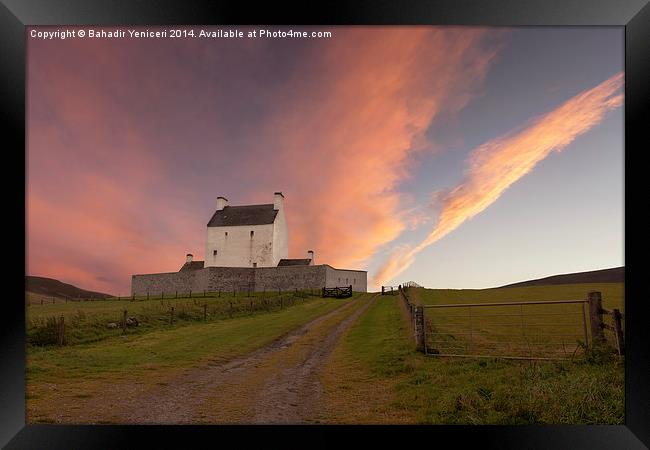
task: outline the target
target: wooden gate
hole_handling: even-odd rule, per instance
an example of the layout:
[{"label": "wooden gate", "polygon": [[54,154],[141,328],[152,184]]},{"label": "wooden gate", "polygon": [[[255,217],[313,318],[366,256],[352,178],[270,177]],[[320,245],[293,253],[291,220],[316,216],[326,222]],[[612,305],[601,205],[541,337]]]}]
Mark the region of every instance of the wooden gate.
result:
[{"label": "wooden gate", "polygon": [[322,287],[322,297],[348,298],[352,296],[352,285],[345,287],[338,287],[330,288]]}]

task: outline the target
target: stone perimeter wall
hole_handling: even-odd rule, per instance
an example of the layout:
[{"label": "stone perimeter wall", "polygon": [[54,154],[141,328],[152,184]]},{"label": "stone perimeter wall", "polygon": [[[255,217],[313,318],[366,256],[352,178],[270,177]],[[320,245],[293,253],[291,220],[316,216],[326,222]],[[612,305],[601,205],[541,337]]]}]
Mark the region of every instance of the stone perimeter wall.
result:
[{"label": "stone perimeter wall", "polygon": [[234,290],[241,291],[249,289],[259,292],[279,289],[284,291],[296,289],[320,289],[324,287],[344,286],[336,281],[340,279],[350,279],[351,274],[358,280],[353,286],[353,291],[367,292],[366,272],[335,269],[327,265],[315,265],[313,266],[293,266],[250,268],[246,267],[209,267],[197,270],[167,273],[132,275],[131,295],[158,295],[162,292],[167,294],[194,292],[198,293],[203,291],[214,292],[220,290],[224,292]]}]

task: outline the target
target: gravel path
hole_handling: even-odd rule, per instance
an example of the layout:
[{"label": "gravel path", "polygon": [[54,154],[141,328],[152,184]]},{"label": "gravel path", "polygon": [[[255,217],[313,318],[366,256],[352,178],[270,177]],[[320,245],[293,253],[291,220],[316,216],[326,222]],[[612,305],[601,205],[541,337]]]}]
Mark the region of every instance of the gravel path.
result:
[{"label": "gravel path", "polygon": [[114,423],[180,424],[187,423],[308,423],[318,422],[318,417],[321,388],[318,377],[338,339],[375,300],[376,296],[369,300],[355,300],[315,319],[278,340],[245,356],[226,362],[209,362],[200,367],[186,370],[163,383],[151,384],[142,383],[132,387],[130,398],[121,400],[113,411]]},{"label": "gravel path", "polygon": [[341,335],[347,331],[376,298],[371,299],[342,320],[320,332],[314,330],[314,335],[325,339],[315,339],[316,342],[310,345],[305,355],[295,363],[279,370],[265,383],[264,388],[259,391],[255,403],[255,414],[251,423],[299,423],[318,422],[320,399],[322,391],[318,377]]}]

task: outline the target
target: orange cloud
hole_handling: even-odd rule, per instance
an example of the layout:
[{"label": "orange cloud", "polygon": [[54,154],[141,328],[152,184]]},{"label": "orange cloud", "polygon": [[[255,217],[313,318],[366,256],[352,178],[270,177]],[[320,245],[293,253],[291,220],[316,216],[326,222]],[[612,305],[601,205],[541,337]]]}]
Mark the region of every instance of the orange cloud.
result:
[{"label": "orange cloud", "polygon": [[[396,238],[410,224],[401,212],[404,207],[401,196],[397,190],[399,182],[409,176],[413,153],[423,148],[424,132],[439,113],[455,114],[468,102],[484,78],[488,67],[500,48],[500,44],[485,44],[488,30],[452,28],[411,27],[404,29],[356,29],[337,32],[337,39],[327,44],[316,58],[304,62],[309,73],[302,72],[287,83],[294,88],[293,96],[285,102],[268,124],[267,135],[279,143],[277,178],[285,190],[290,231],[290,252],[298,256],[311,247],[316,251],[318,261],[342,267],[362,267],[378,248]],[[310,71],[318,77],[316,82],[310,82]]]},{"label": "orange cloud", "polygon": [[422,242],[411,248],[401,248],[394,251],[390,258],[374,275],[374,283],[380,285],[392,280],[412,264],[417,254],[425,248],[439,240],[454,230],[464,222],[482,211],[495,202],[508,187],[532,170],[538,162],[545,158],[554,150],[559,152],[572,142],[575,138],[589,130],[602,120],[606,112],[622,105],[623,97],[621,90],[624,78],[623,73],[619,73],[595,87],[578,94],[556,109],[530,122],[522,128],[488,142],[475,149],[469,157],[469,166],[464,181],[449,192],[442,200],[442,209],[436,226]]}]

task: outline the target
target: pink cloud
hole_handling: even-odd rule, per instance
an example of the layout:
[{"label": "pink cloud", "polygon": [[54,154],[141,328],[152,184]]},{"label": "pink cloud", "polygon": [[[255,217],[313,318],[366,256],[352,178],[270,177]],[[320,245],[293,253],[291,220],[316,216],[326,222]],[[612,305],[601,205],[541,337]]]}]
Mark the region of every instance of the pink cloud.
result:
[{"label": "pink cloud", "polygon": [[273,65],[268,55],[270,43],[245,42],[236,52],[231,47],[187,41],[163,45],[142,40],[125,46],[109,41],[47,42],[29,43],[27,245],[28,270],[31,274],[55,277],[89,289],[128,292],[131,274],[178,270],[186,250],[202,257],[205,228],[217,195],[227,195],[232,203],[269,202],[273,191],[285,192],[290,232],[290,256],[301,256],[308,248],[316,250],[319,260],[336,266],[362,268],[377,250],[394,239],[414,221],[404,214],[404,197],[398,192],[399,183],[411,175],[415,153],[431,149],[424,132],[439,115],[457,113],[476,94],[500,46],[493,38],[504,33],[481,29],[415,27],[401,28],[336,28],[336,39],[312,43],[284,74],[268,81],[256,75],[261,63]]}]

